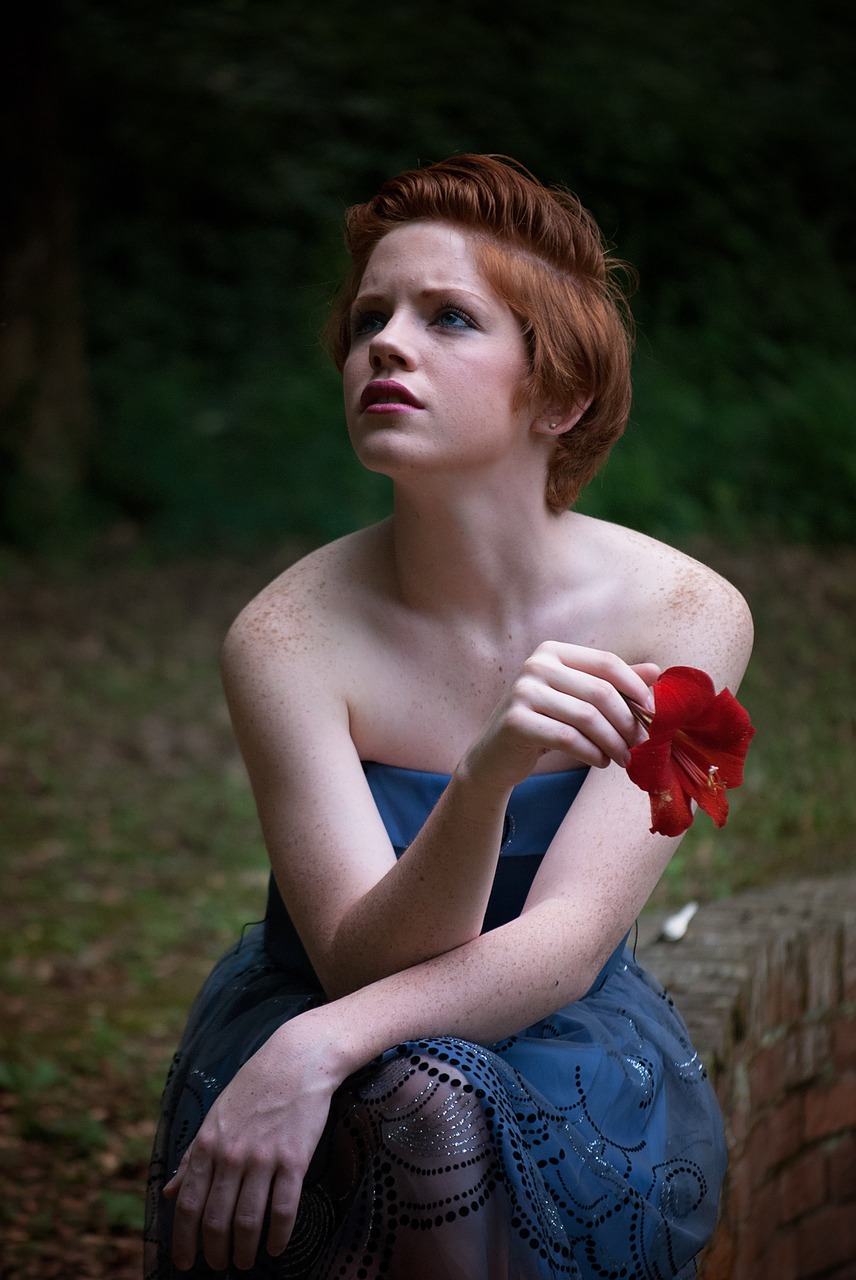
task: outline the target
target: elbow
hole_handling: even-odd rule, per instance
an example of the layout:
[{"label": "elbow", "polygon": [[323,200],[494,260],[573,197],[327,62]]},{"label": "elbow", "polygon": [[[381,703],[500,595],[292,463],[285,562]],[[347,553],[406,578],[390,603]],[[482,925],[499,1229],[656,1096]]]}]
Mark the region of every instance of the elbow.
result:
[{"label": "elbow", "polygon": [[326,963],[316,966],[316,971],[327,1000],[331,1002],[347,996],[369,985],[381,975],[365,971],[363,967],[355,963],[339,963],[332,955]]},{"label": "elbow", "polygon": [[350,931],[340,929],[322,955],[314,957],[315,969],[325,994],[330,1002],[349,995],[407,966],[398,962],[380,946],[377,939],[370,939],[364,936],[354,937]]},{"label": "elbow", "polygon": [[531,916],[531,923],[540,938],[546,941],[545,956],[553,969],[558,1008],[572,1004],[585,997],[596,984],[607,962],[626,936],[614,923],[599,929],[596,921],[582,914],[578,903],[563,897],[544,899],[522,913]]},{"label": "elbow", "polygon": [[600,971],[600,967],[596,966],[589,968],[580,968],[566,978],[564,983],[560,980],[556,980],[556,987],[562,991],[561,999],[557,1007],[562,1008],[576,1003],[584,998],[591,990]]},{"label": "elbow", "polygon": [[325,993],[330,1000],[341,998],[381,980],[417,967],[457,951],[477,940],[480,935],[476,932],[459,937],[425,938],[420,946],[416,946],[412,938],[400,939],[396,936],[387,940],[386,946],[376,937],[369,940],[339,935],[333,942],[323,960],[316,964],[316,971]]},{"label": "elbow", "polygon": [[314,954],[312,958],[314,969],[326,997],[331,1002],[351,994],[369,984],[372,978],[364,973],[364,967],[359,957],[347,951],[333,941],[324,951],[323,955]]}]

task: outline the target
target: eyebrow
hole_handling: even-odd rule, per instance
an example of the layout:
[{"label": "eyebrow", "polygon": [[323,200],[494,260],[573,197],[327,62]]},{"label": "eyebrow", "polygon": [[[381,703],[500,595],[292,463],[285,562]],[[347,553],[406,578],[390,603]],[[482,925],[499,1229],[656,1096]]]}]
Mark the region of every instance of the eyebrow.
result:
[{"label": "eyebrow", "polygon": [[[485,296],[461,285],[448,284],[444,285],[429,286],[419,291],[418,298],[428,300],[435,298],[447,298],[451,295],[456,294],[465,295],[478,301],[486,302],[489,300]],[[368,290],[364,292],[360,291],[355,297],[352,307],[362,303],[385,299],[387,294],[379,290]]]}]

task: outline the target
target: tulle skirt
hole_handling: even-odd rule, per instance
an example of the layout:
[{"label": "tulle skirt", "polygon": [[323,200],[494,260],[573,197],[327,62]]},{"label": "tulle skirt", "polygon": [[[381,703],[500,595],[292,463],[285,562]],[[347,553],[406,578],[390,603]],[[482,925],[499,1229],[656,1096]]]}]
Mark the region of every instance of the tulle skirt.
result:
[{"label": "tulle skirt", "polygon": [[490,1048],[448,1037],[397,1045],[347,1080],[334,1096],[330,1118],[306,1178],[292,1240],[284,1255],[271,1259],[262,1245],[253,1271],[213,1272],[200,1255],[191,1273],[176,1271],[170,1257],[173,1205],[161,1193],[218,1094],[277,1027],[325,999],[317,986],[275,964],[264,947],[264,929],[257,925],[216,966],[196,1000],[167,1081],[149,1179],[145,1241],[145,1280],[225,1275],[315,1280],[554,1280],[558,1278],[653,1280],[696,1275],[693,1260],[712,1234],[726,1158],[719,1106],[680,1016],[664,992],[624,948],[586,997]]}]

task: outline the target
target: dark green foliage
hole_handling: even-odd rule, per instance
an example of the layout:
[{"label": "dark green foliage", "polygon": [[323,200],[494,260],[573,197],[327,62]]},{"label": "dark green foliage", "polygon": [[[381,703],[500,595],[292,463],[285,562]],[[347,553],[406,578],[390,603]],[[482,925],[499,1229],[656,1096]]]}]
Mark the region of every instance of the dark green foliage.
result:
[{"label": "dark green foliage", "polygon": [[98,418],[86,490],[101,519],[130,514],[155,542],[175,548],[243,543],[290,534],[330,537],[385,510],[386,487],[359,473],[350,459],[335,377],[324,363],[315,334],[342,267],[338,225],[343,205],[370,195],[385,175],[463,149],[512,153],[544,180],[574,187],[640,274],[637,403],[630,432],[584,507],[651,530],[781,534],[800,539],[851,539],[854,490],[854,152],[856,145],[848,10],[836,0],[763,0],[751,8],[737,1],[545,0],[500,20],[492,3],[426,4],[375,11],[347,0],[309,5],[288,0],[66,1],[64,34],[68,145],[76,161],[89,352]]}]

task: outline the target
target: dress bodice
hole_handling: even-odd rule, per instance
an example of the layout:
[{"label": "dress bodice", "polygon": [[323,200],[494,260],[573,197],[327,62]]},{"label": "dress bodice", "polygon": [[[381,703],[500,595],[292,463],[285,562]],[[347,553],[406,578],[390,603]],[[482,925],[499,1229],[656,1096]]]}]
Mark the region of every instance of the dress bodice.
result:
[{"label": "dress bodice", "polygon": [[[519,915],[541,861],[589,771],[584,767],[558,773],[533,774],[513,789],[507,806],[499,861],[482,931],[494,929]],[[367,780],[397,857],[401,856],[422,827],[450,780],[449,775],[366,761],[363,766]],[[277,962],[306,976],[313,971],[271,876],[265,924],[265,948]]]},{"label": "dress bodice", "polygon": [[[519,915],[539,865],[587,774],[586,767],[563,772],[532,775],[514,788],[507,805],[499,863],[482,931],[495,928]],[[401,855],[418,833],[449,782],[449,775],[368,762],[364,766],[366,777],[397,857]]]}]

